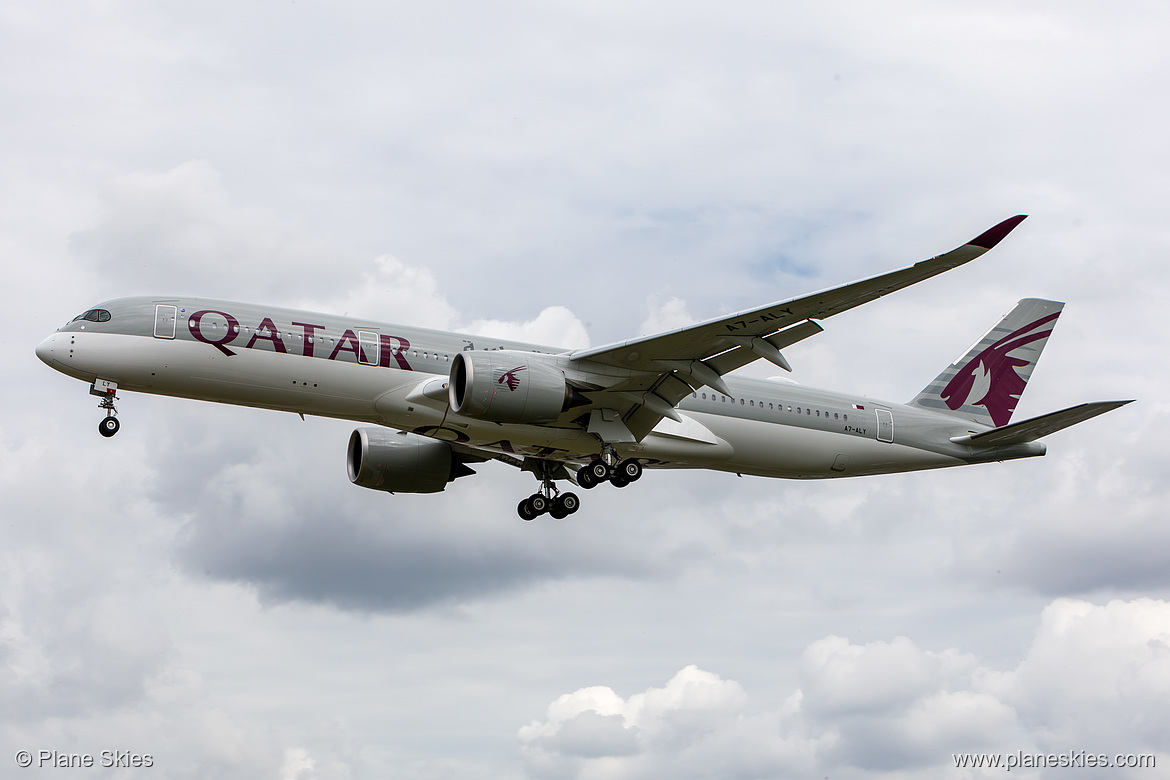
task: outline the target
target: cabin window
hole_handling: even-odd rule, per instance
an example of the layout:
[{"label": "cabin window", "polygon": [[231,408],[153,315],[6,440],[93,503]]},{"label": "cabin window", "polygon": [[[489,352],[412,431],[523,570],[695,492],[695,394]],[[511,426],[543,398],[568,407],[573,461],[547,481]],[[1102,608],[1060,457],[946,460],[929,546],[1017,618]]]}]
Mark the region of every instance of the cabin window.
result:
[{"label": "cabin window", "polygon": [[798,406],[797,408],[796,406],[796,412],[798,415],[802,413],[802,408]]},{"label": "cabin window", "polygon": [[839,419],[839,413],[834,412],[834,418],[835,420]]},{"label": "cabin window", "polygon": [[742,397],[739,401],[740,405],[744,405],[745,402],[743,398]]},{"label": "cabin window", "polygon": [[844,413],[843,418],[844,421],[848,421],[848,415]]},{"label": "cabin window", "polygon": [[707,399],[707,395],[704,391],[701,396],[703,400],[705,400]]},{"label": "cabin window", "polygon": [[817,410],[816,413],[816,417],[818,417],[818,419],[821,415],[820,414],[820,410]]},{"label": "cabin window", "polygon": [[768,406],[769,410],[772,410],[774,408],[773,403],[769,402]]},{"label": "cabin window", "polygon": [[754,400],[749,402],[749,406],[750,406],[754,407],[755,405]]},{"label": "cabin window", "polygon": [[805,414],[806,412],[806,416],[811,416],[812,410],[807,408],[806,407]]}]

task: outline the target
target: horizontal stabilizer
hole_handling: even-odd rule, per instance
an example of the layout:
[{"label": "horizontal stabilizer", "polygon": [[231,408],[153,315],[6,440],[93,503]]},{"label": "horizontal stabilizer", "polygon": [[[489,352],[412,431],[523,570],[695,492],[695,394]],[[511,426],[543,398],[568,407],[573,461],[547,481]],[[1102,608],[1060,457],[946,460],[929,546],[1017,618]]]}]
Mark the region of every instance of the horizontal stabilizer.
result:
[{"label": "horizontal stabilizer", "polygon": [[1082,404],[977,434],[953,437],[952,442],[977,446],[1000,446],[1030,442],[1130,403],[1132,400],[1092,402]]}]

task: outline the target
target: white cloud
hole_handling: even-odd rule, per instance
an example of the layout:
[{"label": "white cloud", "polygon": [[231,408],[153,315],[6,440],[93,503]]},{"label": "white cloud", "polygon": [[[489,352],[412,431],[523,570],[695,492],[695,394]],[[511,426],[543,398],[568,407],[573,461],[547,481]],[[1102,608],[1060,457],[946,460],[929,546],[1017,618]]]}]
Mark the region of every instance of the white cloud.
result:
[{"label": "white cloud", "polygon": [[975,663],[974,657],[961,655],[952,650],[936,653],[919,650],[907,637],[898,637],[889,642],[875,642],[862,646],[851,644],[846,638],[833,636],[815,642],[806,649],[801,659],[801,670],[806,708],[812,707],[824,716],[844,716],[875,711],[886,711],[919,699],[924,694],[935,689],[939,681],[953,678],[969,672]]},{"label": "white cloud", "polygon": [[499,320],[476,320],[460,330],[469,334],[557,347],[568,349],[584,349],[590,346],[589,336],[583,324],[570,310],[562,306],[551,306],[542,310],[535,319],[524,322],[514,322]]},{"label": "white cloud", "polygon": [[639,332],[644,335],[649,335],[684,327],[695,322],[695,318],[689,312],[685,301],[677,297],[673,297],[668,300],[661,302],[655,302],[653,298],[648,304],[649,313],[639,327]]},{"label": "white cloud", "polygon": [[372,266],[361,271],[360,275],[330,298],[316,298],[308,297],[296,302],[298,308],[364,317],[374,321],[440,329],[451,329],[456,316],[455,310],[446,299],[435,277],[428,269],[412,266],[392,256],[384,255],[374,259]]},{"label": "white cloud", "polygon": [[[928,777],[955,770],[953,754],[986,752],[1036,755],[1085,751],[1095,754],[1158,754],[1157,760],[1168,760],[1167,699],[1170,689],[1170,603],[1146,599],[1103,604],[1061,599],[1046,606],[1029,650],[1014,669],[1002,672],[979,664],[974,656],[955,650],[923,651],[907,638],[857,645],[837,636],[811,643],[801,660],[801,686],[776,710],[750,708],[739,684],[689,665],[664,685],[623,700],[607,687],[586,688],[561,697],[548,708],[545,718],[519,730],[531,777],[708,777],[715,771],[722,777],[861,776],[873,771],[889,777]],[[588,750],[579,749],[585,724],[594,728]],[[1138,769],[1128,775],[1112,770],[1108,776],[1143,776]]]},{"label": "white cloud", "polygon": [[980,676],[979,687],[1014,707],[1025,726],[1035,730],[1040,747],[1051,750],[1061,743],[1087,745],[1137,744],[1163,751],[1170,751],[1170,710],[1164,705],[1170,696],[1170,603],[1156,599],[1113,600],[1101,606],[1063,597],[1046,607],[1029,653],[1016,669],[1001,673],[987,672]]}]

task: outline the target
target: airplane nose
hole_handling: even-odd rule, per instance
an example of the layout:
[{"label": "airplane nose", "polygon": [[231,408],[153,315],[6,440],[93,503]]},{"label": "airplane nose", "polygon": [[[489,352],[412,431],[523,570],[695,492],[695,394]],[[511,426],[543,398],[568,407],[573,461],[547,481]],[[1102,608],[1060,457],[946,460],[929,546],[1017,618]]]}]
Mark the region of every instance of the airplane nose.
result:
[{"label": "airplane nose", "polygon": [[54,344],[57,334],[53,334],[46,338],[38,344],[35,351],[37,356],[48,365],[52,366],[53,355],[54,351]]}]

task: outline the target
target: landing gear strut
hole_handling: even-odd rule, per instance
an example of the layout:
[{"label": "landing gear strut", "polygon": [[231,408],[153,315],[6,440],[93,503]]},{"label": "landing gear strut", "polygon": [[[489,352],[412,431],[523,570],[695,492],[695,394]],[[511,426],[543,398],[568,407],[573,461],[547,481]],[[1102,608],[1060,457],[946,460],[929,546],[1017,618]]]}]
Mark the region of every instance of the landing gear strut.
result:
[{"label": "landing gear strut", "polygon": [[98,408],[106,410],[106,417],[99,422],[98,429],[102,436],[108,438],[113,436],[120,430],[120,423],[116,416],[117,411],[114,403],[117,399],[116,394],[117,387],[115,383],[104,380],[96,380],[90,389],[90,394],[98,396],[102,398]]}]

